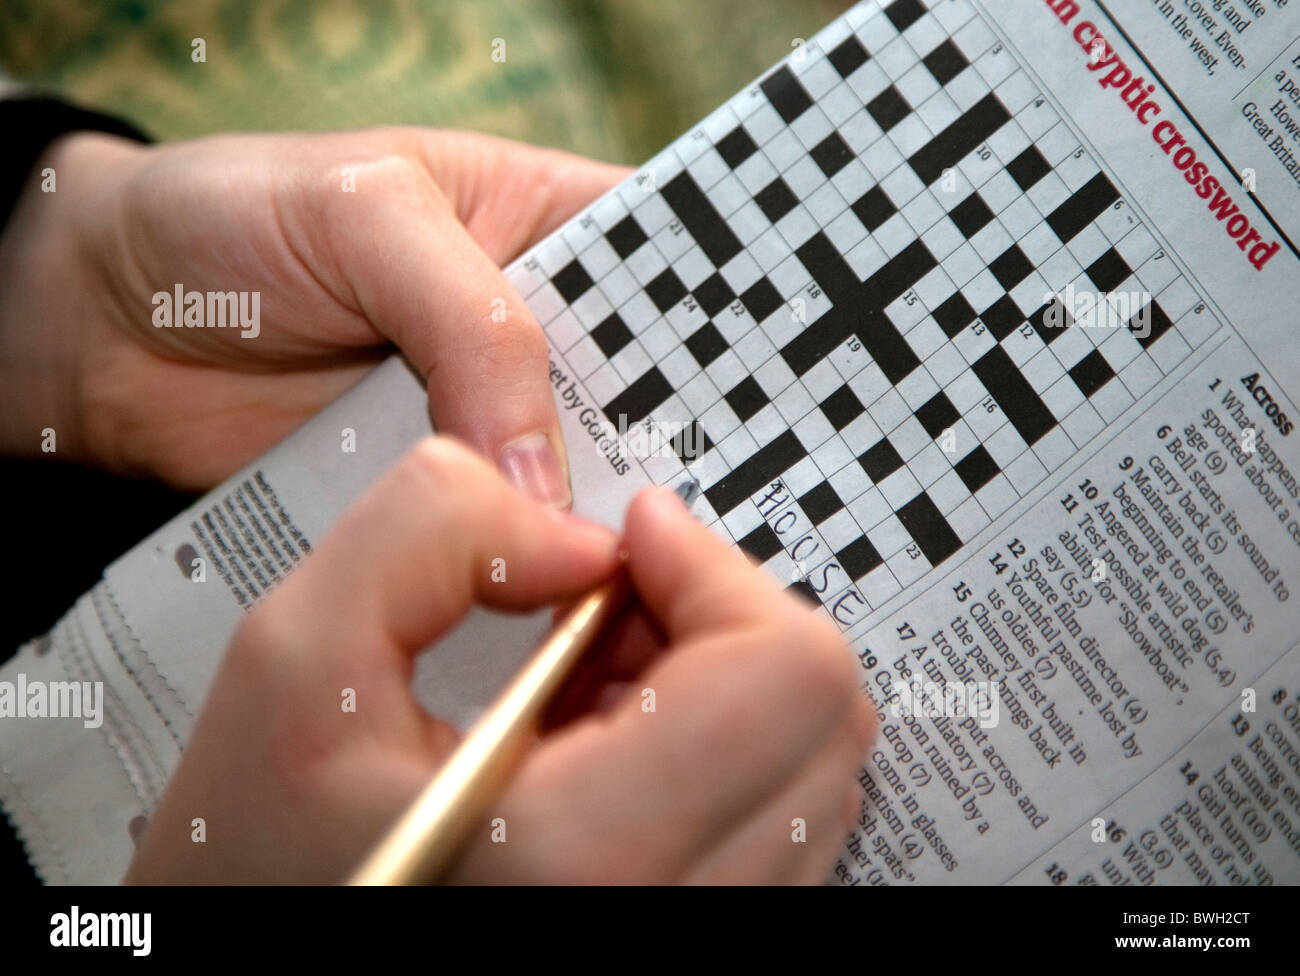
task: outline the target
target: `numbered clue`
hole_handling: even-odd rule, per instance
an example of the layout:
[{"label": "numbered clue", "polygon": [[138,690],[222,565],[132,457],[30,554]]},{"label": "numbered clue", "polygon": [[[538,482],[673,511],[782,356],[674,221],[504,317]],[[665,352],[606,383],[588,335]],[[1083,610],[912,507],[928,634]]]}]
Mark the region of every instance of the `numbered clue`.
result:
[{"label": "numbered clue", "polygon": [[1300,453],[1290,438],[1297,413],[1259,362],[1234,338],[1128,426],[1102,433],[1103,446],[1051,488],[1027,513],[995,531],[937,584],[857,642],[864,686],[882,712],[883,732],[862,774],[863,813],[834,873],[845,884],[974,879],[1058,884],[1263,883],[1300,880],[1300,623],[1291,598],[1300,570]]}]

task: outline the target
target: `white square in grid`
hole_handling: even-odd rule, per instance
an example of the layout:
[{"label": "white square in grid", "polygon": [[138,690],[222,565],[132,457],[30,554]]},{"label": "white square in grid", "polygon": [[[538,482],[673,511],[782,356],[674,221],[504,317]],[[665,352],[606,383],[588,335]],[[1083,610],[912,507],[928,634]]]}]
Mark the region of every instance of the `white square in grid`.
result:
[{"label": "white square in grid", "polygon": [[1015,200],[1023,195],[1019,186],[1004,168],[998,167],[979,188],[980,195],[995,214],[999,214]]},{"label": "white square in grid", "polygon": [[981,272],[969,281],[962,285],[961,291],[972,307],[978,313],[990,307],[1002,297],[1005,293],[991,272],[986,270]]},{"label": "white square in grid", "polygon": [[[745,189],[751,195],[755,195],[774,180],[778,176],[779,172],[764,152],[760,151],[752,154],[735,169],[734,174]],[[783,133],[786,138],[793,139],[788,133]]]},{"label": "white square in grid", "polygon": [[1002,347],[1014,364],[1024,373],[1028,362],[1044,348],[1043,342],[1036,332],[1031,329],[1024,327],[1029,334],[1018,330],[1005,337],[1001,343]]},{"label": "white square in grid", "polygon": [[613,268],[598,282],[597,286],[611,304],[616,308],[620,307],[634,295],[640,292],[640,285],[632,276],[626,266],[620,264]]},{"label": "white square in grid", "polygon": [[880,440],[883,436],[881,429],[871,417],[869,413],[863,413],[850,422],[841,433],[842,438],[851,452],[857,457],[864,453]]},{"label": "white square in grid", "polygon": [[708,194],[710,200],[714,206],[723,217],[729,216],[752,199],[752,194],[741,182],[734,173],[729,172],[725,177],[718,181]]},{"label": "white square in grid", "polygon": [[1132,397],[1122,383],[1112,380],[1090,398],[1090,402],[1106,424],[1114,423],[1134,402]]},{"label": "white square in grid", "polygon": [[876,180],[882,180],[902,165],[904,161],[902,156],[890,140],[881,138],[875,141],[858,154],[861,159]]},{"label": "white square in grid", "polygon": [[1179,274],[1178,270],[1174,262],[1164,250],[1158,250],[1139,267],[1136,272],[1138,279],[1146,290],[1154,294],[1160,294]]},{"label": "white square in grid", "polygon": [[[971,497],[965,484],[940,452],[940,457],[947,470],[940,472],[936,478],[927,485],[927,493],[940,512],[947,516]],[[965,540],[966,536],[958,535]]]},{"label": "white square in grid", "polygon": [[917,55],[906,41],[901,39],[896,39],[878,49],[868,46],[873,55],[873,59],[879,64],[891,79],[897,80],[917,63]]},{"label": "white square in grid", "polygon": [[861,102],[851,88],[847,84],[839,83],[818,100],[819,105],[833,124],[837,127],[856,112],[861,106]]},{"label": "white square in grid", "polygon": [[[726,401],[720,399],[701,416],[700,422],[715,444],[740,426],[740,421]],[[711,458],[712,454],[705,454],[705,460]],[[728,472],[722,472],[718,474],[719,479]]]},{"label": "white square in grid", "polygon": [[942,265],[933,269],[924,276],[914,285],[913,290],[918,295],[926,310],[932,310],[944,302],[956,291],[957,287]]},{"label": "white square in grid", "polygon": [[988,394],[982,384],[972,372],[966,371],[959,375],[946,385],[945,392],[959,413],[964,415],[971,414]]},{"label": "white square in grid", "polygon": [[935,396],[939,391],[939,386],[924,368],[913,371],[899,382],[896,387],[899,394],[914,412]]},{"label": "white square in grid", "polygon": [[752,96],[747,95],[731,103],[743,120],[744,126],[755,143],[761,147],[775,134],[785,129],[784,121],[771,105],[762,93],[758,92]]},{"label": "white square in grid", "polygon": [[879,243],[871,237],[867,237],[845,255],[845,259],[860,281],[865,280],[878,270],[888,260],[887,256]]},{"label": "white square in grid", "polygon": [[604,237],[600,236],[581,253],[580,258],[582,266],[586,269],[593,281],[598,281],[619,263],[620,259],[618,255]]},{"label": "white square in grid", "polygon": [[[879,553],[888,560],[892,555],[900,553],[913,543],[912,537],[893,512],[899,506],[893,505],[890,513],[868,532],[868,537]],[[909,497],[902,502],[910,501]]]},{"label": "white square in grid", "polygon": [[760,328],[772,343],[781,349],[803,331],[804,325],[795,318],[791,311],[788,309],[783,312],[777,312],[767,318]]},{"label": "white square in grid", "polygon": [[976,493],[975,498],[989,518],[996,519],[1018,501],[1018,497],[1013,487],[1004,474],[999,473]]},{"label": "white square in grid", "polygon": [[860,66],[846,81],[849,86],[863,104],[869,103],[890,85],[891,81],[877,61],[873,59]]},{"label": "white square in grid", "polygon": [[577,318],[572,311],[567,309],[550,321],[544,329],[548,340],[551,345],[562,352],[566,351],[587,335],[588,329]]},{"label": "white square in grid", "polygon": [[756,203],[751,200],[744,204],[727,218],[727,223],[742,244],[747,247],[762,234],[768,231],[772,226]]},{"label": "white square in grid", "polygon": [[1061,246],[1055,235],[1046,224],[1040,224],[1019,242],[1023,253],[1034,263],[1052,290],[1058,293],[1083,272],[1078,261],[1067,248]]},{"label": "white square in grid", "polygon": [[[672,387],[676,389],[681,387],[691,378],[699,372],[699,366],[694,358],[685,347],[679,346],[657,363],[659,370]],[[706,426],[711,437],[715,435],[713,426]],[[599,399],[603,404],[608,399]],[[723,429],[719,428],[719,434]]]},{"label": "white square in grid", "polygon": [[1079,154],[1076,149],[1055,165],[1055,170],[1072,192],[1076,192],[1096,176],[1099,170],[1095,161],[1087,153]]},{"label": "white square in grid", "polygon": [[1036,271],[1032,273],[1008,292],[1019,308],[1026,313],[1026,317],[1033,314],[1052,298],[1052,290],[1044,279]]},{"label": "white square in grid", "polygon": [[1005,46],[1000,49],[990,49],[979,57],[972,60],[972,66],[976,69],[987,84],[994,89],[1017,69],[1016,63]]},{"label": "white square in grid", "polygon": [[549,280],[533,291],[528,298],[529,307],[538,322],[545,326],[559,314],[567,308],[567,304]]},{"label": "white square in grid", "polygon": [[720,270],[721,275],[736,294],[741,294],[758,280],[763,274],[762,270],[754,260],[747,253],[742,251],[727,262]]},{"label": "white square in grid", "polygon": [[731,467],[737,467],[758,450],[759,445],[745,427],[740,426],[717,445],[717,449],[723,456]]},{"label": "white square in grid", "polygon": [[1028,494],[1040,483],[1047,474],[1045,467],[1032,451],[1026,451],[1005,468],[1004,472],[1013,486],[1021,496]]},{"label": "white square in grid", "polygon": [[819,533],[833,552],[843,548],[857,539],[860,535],[860,529],[849,513],[845,510],[840,510],[821,523],[818,527]]},{"label": "white square in grid", "polygon": [[948,36],[941,22],[928,13],[919,18],[902,34],[916,52],[927,54]]},{"label": "white square in grid", "polygon": [[1122,238],[1115,244],[1115,249],[1130,267],[1134,269],[1138,268],[1160,248],[1159,244],[1144,225],[1138,223]]},{"label": "white square in grid", "polygon": [[1109,243],[1101,233],[1093,225],[1087,225],[1066,245],[1074,256],[1084,268],[1091,266],[1097,259],[1109,249]]},{"label": "white square in grid", "polygon": [[857,34],[868,51],[875,55],[897,39],[899,35],[891,22],[879,10],[873,10],[870,17],[857,28]]},{"label": "white square in grid", "polygon": [[1009,203],[998,215],[997,219],[1012,237],[1017,241],[1029,232],[1032,228],[1041,223],[1042,219],[1037,210],[1027,197],[1020,196]]},{"label": "white square in grid", "polygon": [[860,469],[856,462],[855,457],[849,450],[840,436],[835,435],[830,437],[813,450],[811,456],[825,477],[829,477],[837,472],[846,465],[852,464]]},{"label": "white square in grid", "polygon": [[[984,398],[963,413],[963,420],[968,425],[978,441],[985,443],[996,433],[1004,427],[1009,428],[1014,436],[1019,437],[1006,421],[1006,417],[990,393],[986,392]],[[990,412],[989,406],[994,407]]]},{"label": "white square in grid", "polygon": [[987,264],[975,251],[968,241],[963,240],[962,244],[944,259],[942,266],[953,282],[959,285],[963,285],[970,281],[977,275],[986,269]]},{"label": "white square in grid", "polygon": [[1085,396],[1071,377],[1064,375],[1039,395],[1047,407],[1058,420],[1066,417],[1080,404],[1085,400]]},{"label": "white square in grid", "polygon": [[571,250],[561,237],[546,237],[533,251],[531,256],[537,260],[542,270],[548,277],[552,277],[572,260],[574,256]]},{"label": "white square in grid", "polygon": [[978,147],[966,154],[958,163],[958,168],[973,185],[980,188],[990,179],[1003,172],[1002,165],[992,153],[986,150],[982,156]]},{"label": "white square in grid", "polygon": [[816,403],[802,384],[796,381],[789,385],[773,398],[773,402],[784,420],[787,427],[795,424],[803,418],[814,415],[814,419],[824,425],[824,431],[817,440],[810,441],[802,437],[800,439],[805,445],[818,444],[834,431],[816,407]]},{"label": "white square in grid", "polygon": [[899,333],[906,333],[910,328],[928,315],[926,307],[918,298],[913,291],[909,291],[892,301],[884,310],[888,320]]},{"label": "white square in grid", "polygon": [[878,489],[873,486],[850,499],[841,492],[840,497],[848,500],[847,508],[857,523],[865,532],[869,532],[885,520],[893,516],[894,511]]},{"label": "white square in grid", "polygon": [[889,433],[889,440],[901,458],[907,460],[911,458],[932,442],[928,435],[914,416],[909,416]]},{"label": "white square in grid", "polygon": [[[805,494],[822,482],[823,476],[812,460],[806,456],[782,474],[781,479],[791,496],[795,499]],[[792,505],[790,510],[797,513],[806,527],[812,523],[802,515],[802,510]],[[786,532],[797,539],[797,532]],[[797,530],[799,534],[806,529]],[[784,521],[789,522],[788,518]]]},{"label": "white square in grid", "polygon": [[1032,449],[1046,471],[1051,472],[1056,470],[1068,461],[1074,456],[1076,450],[1065,430],[1058,426],[1049,431],[1033,445]]},{"label": "white square in grid", "polygon": [[684,285],[689,289],[694,289],[714,273],[716,269],[698,245],[694,245],[673,263],[675,272]]},{"label": "white square in grid", "polygon": [[661,317],[658,310],[644,292],[637,291],[629,300],[619,307],[618,312],[625,324],[634,335],[643,331],[653,322]]},{"label": "white square in grid", "polygon": [[871,486],[870,480],[859,464],[855,461],[850,464],[846,464],[838,468],[826,478],[842,500],[849,501],[862,497],[867,493]]},{"label": "white square in grid", "polygon": [[[1104,330],[1096,329],[1098,335],[1104,336],[1097,346],[1108,363],[1117,374],[1142,353],[1141,346],[1127,329]],[[1093,336],[1095,342],[1098,336]]]},{"label": "white square in grid", "polygon": [[1035,139],[1035,143],[1044,157],[1054,168],[1080,148],[1080,143],[1072,130],[1063,122],[1059,122]]},{"label": "white square in grid", "polygon": [[915,241],[915,235],[905,219],[901,214],[895,214],[873,232],[873,238],[883,249],[887,257],[894,257]]},{"label": "white square in grid", "polygon": [[749,372],[754,371],[769,359],[775,355],[777,351],[775,346],[761,329],[751,329],[741,338],[733,344],[733,350]]},{"label": "white square in grid", "polygon": [[987,144],[1004,166],[1008,165],[1030,146],[1030,138],[1013,119],[1004,125],[989,137]]},{"label": "white square in grid", "polygon": [[[802,415],[798,413],[798,407],[791,407],[791,402],[786,399],[793,391],[787,391],[777,400],[777,407],[784,417],[788,415],[787,423],[791,424],[794,432],[801,444],[814,449],[831,438],[836,433],[819,409]],[[811,403],[805,391],[798,389],[804,400]]]},{"label": "white square in grid", "polygon": [[[730,173],[730,168],[716,151],[703,152],[685,167],[701,190],[708,191],[720,180]],[[693,140],[688,139],[684,141],[688,144]]]},{"label": "white square in grid", "polygon": [[908,340],[918,355],[922,354],[911,336],[923,328],[927,330],[934,329],[932,334],[937,333],[939,344],[930,355],[922,357],[927,371],[940,385],[946,387],[955,377],[968,368],[967,363],[956,349],[949,345],[938,326],[931,323],[924,323],[908,335]]},{"label": "white square in grid", "polygon": [[902,213],[915,233],[919,235],[930,228],[938,221],[946,219],[946,213],[931,193],[924,190],[902,208]]},{"label": "white square in grid", "polygon": [[1140,399],[1164,378],[1159,368],[1149,355],[1144,354],[1137,357],[1123,370],[1119,372],[1118,377],[1135,399]]},{"label": "white square in grid", "polygon": [[793,252],[786,240],[776,227],[772,227],[760,236],[748,247],[748,252],[764,272],[769,272],[791,256]]},{"label": "white square in grid", "polygon": [[1044,218],[1052,213],[1069,198],[1070,194],[1068,189],[1058,175],[1054,171],[1048,173],[1025,193],[1038,211]]},{"label": "white square in grid", "polygon": [[705,367],[705,371],[722,391],[726,392],[731,390],[750,373],[742,366],[734,349],[728,349]]},{"label": "white square in grid", "polygon": [[1043,347],[1041,340],[1035,334],[1034,341],[1040,349],[1022,369],[1023,374],[1035,392],[1041,396],[1065,375],[1064,368],[1053,353]]},{"label": "white square in grid", "polygon": [[819,402],[823,401],[840,388],[843,382],[833,365],[826,359],[821,359],[800,377],[802,383],[812,396]]},{"label": "white square in grid", "polygon": [[639,249],[629,260],[638,259],[645,261],[644,255],[652,255],[656,253],[670,264],[674,263],[690,249],[697,245],[679,222],[676,227],[676,233],[669,225],[663,228],[651,238],[653,247]]},{"label": "white square in grid", "polygon": [[967,67],[945,85],[944,90],[953,100],[959,111],[963,113],[967,111],[989,92],[989,87],[973,67]]},{"label": "white square in grid", "polygon": [[[820,100],[835,86],[840,83],[840,75],[825,58],[816,56],[812,49],[803,51],[803,63],[793,65],[803,86],[815,100]],[[793,55],[790,60],[794,60]]]},{"label": "white square in grid", "polygon": [[975,250],[986,263],[990,263],[1002,254],[1014,243],[1011,237],[996,218],[980,230],[969,241]]},{"label": "white square in grid", "polygon": [[969,497],[954,510],[944,515],[953,530],[963,542],[969,542],[974,538],[990,524],[988,516],[976,498]]},{"label": "white square in grid", "polygon": [[1199,314],[1195,309],[1187,314],[1176,324],[1180,333],[1191,348],[1198,348],[1221,328],[1219,321],[1207,308],[1202,306]]},{"label": "white square in grid", "polygon": [[802,146],[805,153],[809,152],[832,132],[834,128],[829,118],[814,104],[790,124],[790,130]]},{"label": "white square in grid", "polygon": [[770,359],[752,374],[769,399],[773,399],[778,394],[797,381],[794,373],[782,358],[778,356]]},{"label": "white square in grid", "polygon": [[877,608],[902,591],[902,586],[885,566],[879,566],[857,582],[857,588],[870,607]]},{"label": "white square in grid", "polygon": [[763,523],[763,519],[757,508],[751,505],[739,505],[722,517],[721,521],[735,540],[742,539],[757,528]]},{"label": "white square in grid", "polygon": [[721,393],[706,374],[700,373],[679,388],[679,395],[693,416],[701,416],[720,399]]},{"label": "white square in grid", "polygon": [[995,93],[1003,104],[1013,116],[1025,109],[1039,94],[1032,81],[1024,71],[1017,69],[1002,81],[995,89]]},{"label": "white square in grid", "polygon": [[997,38],[981,17],[973,17],[959,30],[953,33],[953,40],[969,61],[974,61],[997,42]]},{"label": "white square in grid", "polygon": [[916,109],[916,114],[931,132],[937,134],[943,131],[961,115],[961,111],[951,96],[944,90],[940,90],[930,97]]},{"label": "white square in grid", "polygon": [[1036,140],[1046,131],[1059,122],[1059,117],[1050,104],[1045,99],[1039,104],[1029,104],[1016,115],[1016,120],[1032,140]]},{"label": "white square in grid", "polygon": [[923,557],[915,558],[906,550],[894,554],[886,560],[886,564],[892,574],[901,586],[905,588],[913,584],[931,568]]},{"label": "white square in grid", "polygon": [[882,431],[888,432],[893,430],[906,419],[911,416],[911,410],[896,389],[890,389],[867,408],[869,414]]},{"label": "white square in grid", "polygon": [[855,158],[844,165],[831,179],[831,183],[846,201],[855,201],[877,183],[874,178],[860,161]]},{"label": "white square in grid", "polygon": [[889,131],[889,138],[902,155],[909,158],[920,149],[932,140],[933,135],[917,114],[913,113],[903,119]]},{"label": "white square in grid", "polygon": [[846,254],[855,246],[866,237],[867,232],[861,223],[851,211],[846,210],[827,225],[825,231],[827,237],[835,248],[841,255]]},{"label": "white square in grid", "polygon": [[[604,360],[591,372],[582,378],[587,390],[597,403],[607,403],[624,390],[627,386],[610,362]],[[577,356],[570,354],[569,362],[579,374],[583,376],[583,367]],[[575,348],[576,352],[582,344]]]},{"label": "white square in grid", "polygon": [[803,204],[816,222],[819,227],[824,227],[837,217],[847,212],[848,204],[832,183],[826,182],[817,187],[808,197],[804,199]]},{"label": "white square in grid", "polygon": [[1004,423],[990,436],[983,439],[984,446],[999,468],[1005,470],[1010,463],[1024,452],[1028,446],[1024,440],[1010,423]]},{"label": "white square in grid", "polygon": [[1098,434],[1105,428],[1105,422],[1089,402],[1084,402],[1064,419],[1061,426],[1079,449],[1083,448]]},{"label": "white square in grid", "polygon": [[680,345],[681,338],[673,327],[665,319],[660,319],[654,322],[639,335],[637,340],[653,360],[657,362],[666,356]]}]

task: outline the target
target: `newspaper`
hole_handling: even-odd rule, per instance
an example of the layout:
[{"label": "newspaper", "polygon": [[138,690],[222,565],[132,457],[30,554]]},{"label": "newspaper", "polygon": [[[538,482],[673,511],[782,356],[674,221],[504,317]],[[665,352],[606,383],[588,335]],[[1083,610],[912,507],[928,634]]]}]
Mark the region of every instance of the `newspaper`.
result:
[{"label": "newspaper", "polygon": [[[1283,1],[899,0],[858,4],[638,172],[506,270],[547,332],[578,512],[616,527],[630,498],[646,484],[698,480],[701,516],[840,625],[860,662],[862,691],[882,710],[883,732],[861,769],[862,816],[829,874],[830,883],[1263,884],[1300,881],[1300,597],[1300,472],[1293,286],[1300,268],[1300,9]],[[103,682],[102,713],[89,720],[0,722],[0,799],[47,882],[116,882],[133,854],[127,825],[159,800],[234,628],[248,608],[301,560],[363,488],[431,428],[419,379],[394,357],[284,442],[116,561],[46,638],[30,643],[0,671],[0,683]],[[548,619],[475,613],[418,666],[414,687],[425,705],[463,726],[472,720],[544,631]]]}]

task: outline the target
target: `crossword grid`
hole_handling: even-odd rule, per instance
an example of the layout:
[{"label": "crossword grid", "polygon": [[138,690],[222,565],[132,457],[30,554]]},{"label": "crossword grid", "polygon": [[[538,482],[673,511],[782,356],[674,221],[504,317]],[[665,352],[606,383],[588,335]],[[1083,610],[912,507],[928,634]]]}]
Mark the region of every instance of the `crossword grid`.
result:
[{"label": "crossword grid", "polygon": [[[659,484],[690,474],[705,487],[698,514],[848,626],[941,563],[1059,467],[1219,328],[1189,283],[983,19],[966,0],[859,5],[653,160],[640,174],[540,246],[509,273],[558,350],[613,422],[695,425],[695,457],[643,459],[642,468]],[[1151,294],[1150,329],[1052,328],[1052,310],[1072,322],[1058,297],[1071,285],[1078,291]]]}]

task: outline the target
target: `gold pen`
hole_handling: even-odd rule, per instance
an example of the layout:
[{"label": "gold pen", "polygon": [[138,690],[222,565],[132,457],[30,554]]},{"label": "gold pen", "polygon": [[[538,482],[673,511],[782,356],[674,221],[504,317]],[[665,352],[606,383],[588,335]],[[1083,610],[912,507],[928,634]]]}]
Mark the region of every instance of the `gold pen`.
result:
[{"label": "gold pen", "polygon": [[[457,858],[470,831],[519,765],[525,755],[542,716],[592,642],[628,598],[632,588],[623,568],[613,578],[587,595],[564,618],[471,729],[444,766],[351,877],[349,885],[406,885],[436,881]],[[699,494],[699,483],[687,479],[676,490],[688,507]]]}]

